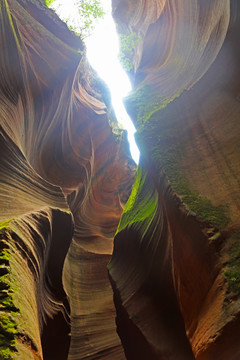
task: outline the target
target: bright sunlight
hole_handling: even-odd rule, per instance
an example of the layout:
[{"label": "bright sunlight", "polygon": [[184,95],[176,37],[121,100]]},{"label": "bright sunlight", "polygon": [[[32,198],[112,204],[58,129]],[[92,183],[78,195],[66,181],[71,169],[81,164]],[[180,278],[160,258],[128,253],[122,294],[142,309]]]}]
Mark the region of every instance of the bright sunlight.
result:
[{"label": "bright sunlight", "polygon": [[[54,0],[51,5],[60,17],[68,23],[68,26],[72,27],[75,31],[81,33],[87,48],[87,56],[89,61],[98,73],[101,78],[106,82],[110,89],[112,98],[112,102],[118,121],[128,132],[128,138],[130,145],[131,156],[138,165],[139,159],[139,152],[134,138],[135,128],[124,107],[123,102],[123,98],[128,94],[131,89],[130,81],[121,66],[118,58],[119,46],[118,38],[114,22],[111,15],[111,0],[92,1],[92,3],[99,2],[103,10],[103,13],[100,12],[100,17],[94,20],[94,26],[93,30],[90,17],[85,24],[81,21],[77,4],[80,1],[74,0]],[[90,28],[89,34],[84,33],[86,27]],[[81,1],[86,5],[88,1]]]}]

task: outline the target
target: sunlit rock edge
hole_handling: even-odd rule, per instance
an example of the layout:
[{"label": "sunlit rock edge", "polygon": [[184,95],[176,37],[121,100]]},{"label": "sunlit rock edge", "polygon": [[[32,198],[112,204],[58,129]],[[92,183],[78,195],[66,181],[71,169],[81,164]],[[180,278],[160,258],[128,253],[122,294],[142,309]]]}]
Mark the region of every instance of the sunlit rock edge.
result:
[{"label": "sunlit rock edge", "polygon": [[38,359],[56,357],[60,359],[86,357],[96,359],[97,354],[106,358],[124,358],[123,349],[116,330],[112,291],[107,272],[107,264],[112,253],[113,239],[122,210],[131,190],[136,166],[131,158],[125,132],[113,130],[110,125],[116,122],[110,103],[109,91],[88,64],[84,45],[51,10],[39,1],[2,1],[0,9],[1,64],[0,79],[1,147],[1,260],[3,277],[1,284],[1,358]]},{"label": "sunlit rock edge", "polygon": [[140,1],[134,4],[126,1],[113,1],[114,16],[120,32],[126,34],[136,32],[143,39],[136,48],[132,59],[134,70],[131,75],[135,88],[125,100],[125,105],[137,128],[136,140],[141,151],[141,160],[132,193],[127,203],[114,240],[114,252],[108,268],[114,292],[118,329],[128,359],[153,359],[236,359],[239,355],[236,332],[239,327],[239,175],[239,119],[240,115],[239,96],[239,52],[237,42],[239,35],[239,4],[235,1],[215,1],[211,2],[187,1]]},{"label": "sunlit rock edge", "polygon": [[[130,157],[125,135],[114,136],[109,124],[112,120],[107,91],[86,62],[84,47],[59,19],[39,1],[1,1],[1,69],[0,73],[1,155],[0,173],[1,219],[1,356],[28,359],[50,359],[54,356],[60,359],[137,359],[235,359],[239,353],[238,339],[239,255],[239,72],[238,68],[239,8],[236,1],[136,1],[113,1],[113,12],[121,33],[137,32],[141,37],[133,58],[134,71],[131,75],[136,88],[126,101],[126,107],[135,123],[141,158],[132,192],[121,218],[122,211],[131,191],[135,169]],[[59,314],[63,304],[71,309],[71,329]],[[112,258],[113,238],[117,229]]]}]

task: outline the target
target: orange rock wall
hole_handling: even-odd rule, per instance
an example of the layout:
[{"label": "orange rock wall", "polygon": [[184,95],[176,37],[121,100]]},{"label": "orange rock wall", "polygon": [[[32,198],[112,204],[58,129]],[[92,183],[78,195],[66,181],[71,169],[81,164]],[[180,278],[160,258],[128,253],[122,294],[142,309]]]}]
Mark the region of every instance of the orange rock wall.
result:
[{"label": "orange rock wall", "polygon": [[[165,0],[113,1],[113,13],[121,33],[135,32],[140,40],[135,48],[132,60],[134,69],[130,74],[135,88],[126,100],[126,107],[137,128],[137,140],[142,155],[134,183],[135,167],[130,157],[125,134],[114,135],[108,121],[112,120],[109,91],[88,64],[83,43],[48,9],[38,0],[2,0],[0,4],[0,186],[0,244],[7,253],[0,260],[6,273],[1,277],[0,322],[1,332],[13,340],[10,350],[20,359],[94,359],[114,359],[231,360],[239,358],[237,335],[239,328],[239,212],[239,46],[239,5],[235,0]],[[71,329],[59,311],[64,307],[69,309]],[[15,327],[9,329],[2,319],[9,313]],[[4,299],[6,293],[12,298],[11,307]],[[1,343],[0,350],[6,351],[6,343]]]},{"label": "orange rock wall", "polygon": [[[171,359],[190,358],[214,360],[219,359],[238,359],[239,353],[236,339],[230,329],[237,329],[239,316],[238,270],[239,216],[239,122],[239,54],[237,42],[239,35],[239,7],[236,1],[136,1],[113,1],[114,16],[119,26],[120,33],[136,32],[142,39],[136,47],[133,58],[134,70],[131,74],[134,90],[126,99],[126,107],[138,130],[136,137],[141,151],[140,174],[135,181],[133,191],[122,216],[115,239],[113,256],[109,266],[109,271],[115,295],[118,330],[126,350],[127,358]],[[188,340],[194,355],[190,355],[184,334]],[[142,337],[140,350],[135,350]],[[126,327],[129,331],[127,339],[124,333]],[[154,193],[154,206],[151,198]],[[182,316],[177,316],[179,310]]]},{"label": "orange rock wall", "polygon": [[[50,325],[50,319],[68,299],[70,305],[71,341],[68,358],[77,360],[81,356],[122,359],[124,355],[120,340],[116,333],[115,312],[106,266],[112,252],[113,238],[126,198],[130,192],[136,167],[130,158],[125,133],[114,135],[110,126],[110,109],[105,105],[110,103],[109,91],[87,62],[84,45],[55,14],[39,1],[4,1],[0,4],[0,45],[0,95],[1,153],[0,177],[1,187],[1,227],[5,228],[3,236],[20,232],[24,247],[19,249],[13,242],[11,256],[13,265],[19,259],[18,270],[33,258],[36,262],[36,271],[29,267],[27,277],[23,271],[13,278],[20,293],[18,300],[21,315],[16,319],[17,333],[17,358],[43,358],[40,337],[43,330],[44,358],[51,358],[50,344],[46,340],[47,329],[43,325],[44,318]],[[56,213],[56,221],[63,230],[56,241],[50,224],[48,233],[43,218],[39,220],[37,213],[46,214],[51,225],[51,211]],[[25,301],[32,304],[33,317],[30,313],[24,326],[21,322],[21,316],[25,316]],[[21,295],[24,281],[29,287],[27,298]],[[66,347],[62,353],[58,351],[58,358],[66,357]],[[41,284],[44,276],[48,279],[46,287]],[[49,257],[51,245],[55,254]],[[61,278],[56,280],[55,273]]]}]

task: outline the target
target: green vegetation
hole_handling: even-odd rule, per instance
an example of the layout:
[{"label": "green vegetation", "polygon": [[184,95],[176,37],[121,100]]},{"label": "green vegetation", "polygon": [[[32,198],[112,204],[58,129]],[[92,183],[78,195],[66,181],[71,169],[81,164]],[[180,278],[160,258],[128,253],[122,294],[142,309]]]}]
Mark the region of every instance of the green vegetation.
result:
[{"label": "green vegetation", "polygon": [[4,360],[13,359],[16,352],[16,338],[17,330],[15,322],[11,314],[7,313],[8,314],[0,314],[0,359]]},{"label": "green vegetation", "polygon": [[180,195],[182,199],[188,206],[191,210],[208,222],[211,223],[219,229],[223,229],[228,224],[229,220],[225,213],[227,208],[220,206],[214,206],[209,199],[198,194],[189,188],[188,182],[181,168],[181,164],[182,154],[185,152],[180,147],[172,145],[164,154],[160,147],[155,147],[155,151],[153,157],[160,162],[163,168],[164,168],[174,190]]},{"label": "green vegetation", "polygon": [[83,39],[90,35],[94,28],[94,23],[95,23],[97,19],[101,18],[104,16],[104,12],[100,1],[96,0],[87,0],[89,1],[81,0],[77,0],[76,4],[78,8],[78,12],[80,20],[79,24],[80,26],[80,35],[82,39]]},{"label": "green vegetation", "polygon": [[150,224],[156,212],[157,208],[158,200],[158,196],[153,183],[149,175],[139,166],[136,173],[134,185],[130,196],[127,202],[117,230],[117,232],[121,231],[124,228],[134,223],[142,223],[146,220],[146,224]]},{"label": "green vegetation", "polygon": [[194,212],[204,220],[212,224],[220,230],[226,227],[229,222],[227,214],[228,210],[228,206],[214,206],[209,199],[199,194],[195,191],[191,189],[182,167],[182,162],[185,152],[185,146],[180,135],[184,133],[180,128],[176,118],[169,118],[164,121],[165,115],[165,109],[169,103],[181,95],[183,90],[179,90],[173,97],[168,99],[160,97],[150,84],[144,84],[128,97],[126,102],[129,113],[132,118],[137,115],[136,119],[138,132],[137,135],[137,141],[140,146],[144,157],[144,150],[154,163],[153,166],[159,169],[159,173],[164,168],[174,190],[180,195],[185,204]]},{"label": "green vegetation", "polygon": [[[153,160],[156,168],[165,170],[168,177],[173,188],[181,197],[183,201],[187,204],[189,208],[204,220],[212,224],[220,230],[226,227],[230,219],[226,215],[228,210],[227,206],[214,206],[209,199],[199,194],[195,191],[191,189],[182,167],[182,162],[185,152],[185,145],[182,141],[180,134],[183,134],[182,129],[179,129],[178,121],[173,117],[164,122],[165,111],[164,109],[170,101],[166,100],[158,103],[153,101],[144,107],[143,103],[140,102],[142,98],[144,102],[144,92],[147,98],[152,92],[150,88],[146,87],[141,89],[142,95],[139,99],[138,110],[142,118],[140,126],[141,131],[138,135],[139,139],[144,138],[144,143],[149,145],[147,152]],[[150,120],[152,126],[145,126]],[[141,146],[143,154],[145,147]],[[175,96],[180,96],[180,92]]]},{"label": "green vegetation", "polygon": [[16,351],[16,347],[17,325],[15,319],[16,315],[19,311],[15,306],[13,302],[13,291],[11,288],[11,280],[9,263],[10,259],[10,254],[9,250],[5,248],[5,244],[1,241],[1,248],[4,247],[0,253],[0,359],[6,360],[13,359]]},{"label": "green vegetation", "polygon": [[119,58],[120,62],[125,70],[126,71],[130,72],[134,67],[133,62],[134,52],[136,47],[140,42],[143,38],[136,33],[137,32],[133,32],[129,34],[119,34],[120,45]]},{"label": "green vegetation", "polygon": [[233,243],[230,249],[229,263],[228,264],[225,274],[229,287],[229,288],[233,293],[233,295],[239,297],[240,295],[240,228],[239,230],[234,232],[232,236]]},{"label": "green vegetation", "polygon": [[1,223],[0,224],[0,230],[8,227],[8,225],[12,219],[10,219],[5,221]]},{"label": "green vegetation", "polygon": [[[67,17],[61,17],[63,21],[65,21],[68,26],[70,30],[74,31],[76,35],[78,35],[83,39],[90,35],[94,29],[97,19],[103,18],[104,14],[103,8],[101,5],[101,1],[97,0],[75,0],[74,4],[77,11],[77,16]],[[57,12],[58,12],[56,0],[45,0],[46,5],[52,8]]]},{"label": "green vegetation", "polygon": [[45,4],[48,6],[49,6],[56,0],[45,0]]},{"label": "green vegetation", "polygon": [[[126,99],[127,106],[130,112],[130,116],[131,114],[133,119],[135,114],[137,114],[137,119],[136,119],[138,133],[142,132],[149,125],[149,121],[155,113],[164,108],[172,101],[181,95],[182,89],[171,98],[164,98],[160,96],[154,89],[152,85],[145,83],[130,94]],[[151,125],[152,128],[152,122]]]},{"label": "green vegetation", "polygon": [[[5,360],[10,360],[16,358],[14,357],[14,353],[10,348],[6,348],[2,347],[4,348],[0,348],[0,359]],[[1,334],[0,336],[0,345],[1,343]]]}]

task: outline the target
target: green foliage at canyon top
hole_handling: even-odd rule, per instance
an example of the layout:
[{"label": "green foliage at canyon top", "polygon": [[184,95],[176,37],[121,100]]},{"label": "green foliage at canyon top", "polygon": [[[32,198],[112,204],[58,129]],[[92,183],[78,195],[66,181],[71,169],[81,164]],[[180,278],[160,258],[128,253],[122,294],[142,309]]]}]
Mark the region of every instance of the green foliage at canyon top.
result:
[{"label": "green foliage at canyon top", "polygon": [[[98,19],[103,17],[105,13],[101,5],[101,1],[97,0],[76,0],[74,2],[74,6],[77,12],[76,16],[76,12],[70,17],[61,16],[62,20],[66,22],[70,30],[74,31],[76,35],[79,35],[83,39],[90,35],[93,31],[95,26]],[[45,0],[46,5],[52,8],[58,13],[58,9],[60,6],[58,0]]]},{"label": "green foliage at canyon top", "polygon": [[143,38],[136,33],[137,32],[133,32],[129,34],[119,34],[119,40],[120,46],[119,59],[124,69],[124,70],[129,72],[134,69],[133,60],[135,49],[142,39]]}]

